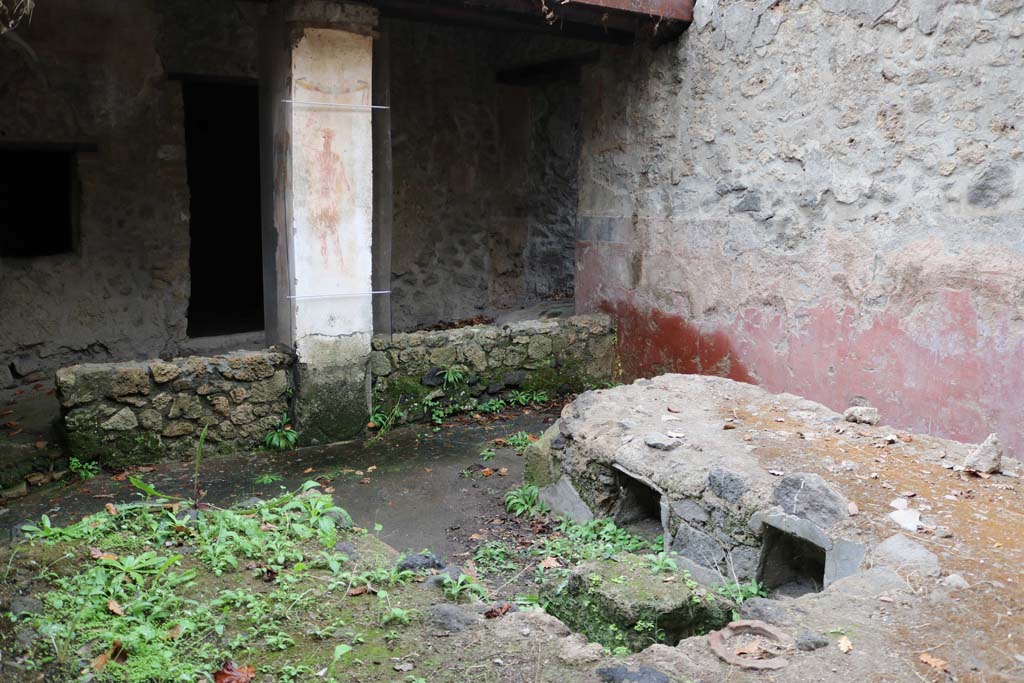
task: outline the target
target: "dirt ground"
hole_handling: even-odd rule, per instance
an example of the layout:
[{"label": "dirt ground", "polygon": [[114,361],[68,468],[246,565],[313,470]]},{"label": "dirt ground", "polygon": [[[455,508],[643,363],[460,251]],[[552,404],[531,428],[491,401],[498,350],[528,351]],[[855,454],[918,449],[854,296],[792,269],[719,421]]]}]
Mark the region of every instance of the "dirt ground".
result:
[{"label": "dirt ground", "polygon": [[[888,517],[893,499],[905,497],[948,533],[937,534],[924,529],[909,535],[939,556],[944,572],[962,575],[970,587],[960,590],[946,590],[921,576],[906,576],[910,588],[925,599],[915,602],[915,613],[907,626],[899,630],[899,646],[914,654],[926,654],[958,665],[947,672],[923,665],[918,672],[922,680],[938,682],[950,680],[983,682],[1024,680],[1024,503],[1022,479],[998,475],[985,479],[950,468],[964,449],[950,449],[950,442],[923,436],[912,436],[891,428],[844,424],[842,433],[824,433],[810,441],[798,435],[809,430],[789,414],[776,421],[780,411],[751,412],[750,406],[723,413],[723,418],[736,417],[741,429],[752,436],[756,454],[767,469],[789,471],[795,467],[822,475],[859,507],[862,526],[881,538],[895,531]],[[812,457],[798,456],[786,444],[800,439],[802,450]]]}]

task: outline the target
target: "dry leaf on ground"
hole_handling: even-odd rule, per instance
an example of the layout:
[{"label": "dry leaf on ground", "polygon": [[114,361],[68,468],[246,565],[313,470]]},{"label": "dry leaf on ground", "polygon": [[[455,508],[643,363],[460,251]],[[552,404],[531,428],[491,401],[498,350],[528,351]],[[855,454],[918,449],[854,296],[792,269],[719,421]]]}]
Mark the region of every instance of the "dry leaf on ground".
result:
[{"label": "dry leaf on ground", "polygon": [[101,560],[116,560],[118,556],[116,554],[105,552],[98,548],[90,547],[90,555],[92,559]]},{"label": "dry leaf on ground", "polygon": [[922,653],[919,657],[921,662],[938,670],[944,671],[948,671],[948,666],[947,662],[943,660],[926,653]]},{"label": "dry leaf on ground", "polygon": [[239,666],[231,662],[226,662],[219,671],[214,674],[215,683],[248,683],[254,679],[256,675],[254,667],[247,665]]}]

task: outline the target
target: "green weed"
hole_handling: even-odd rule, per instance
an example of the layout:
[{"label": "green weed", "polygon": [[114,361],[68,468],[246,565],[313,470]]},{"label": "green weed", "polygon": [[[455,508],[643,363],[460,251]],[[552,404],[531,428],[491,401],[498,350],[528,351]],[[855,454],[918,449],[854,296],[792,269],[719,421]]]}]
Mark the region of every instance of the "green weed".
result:
[{"label": "green weed", "polygon": [[527,484],[508,492],[505,497],[505,503],[506,509],[517,517],[525,516],[533,517],[545,514],[549,509],[545,503],[539,499],[539,490],[537,486]]},{"label": "green weed", "polygon": [[71,457],[69,463],[69,467],[72,473],[76,474],[81,481],[87,481],[98,475],[100,471],[100,465],[96,462],[82,462],[76,457]]},{"label": "green weed", "polygon": [[289,421],[287,414],[283,414],[279,422],[278,426],[267,434],[264,439],[264,443],[265,447],[271,450],[289,450],[294,449],[298,441],[299,435],[292,427]]}]

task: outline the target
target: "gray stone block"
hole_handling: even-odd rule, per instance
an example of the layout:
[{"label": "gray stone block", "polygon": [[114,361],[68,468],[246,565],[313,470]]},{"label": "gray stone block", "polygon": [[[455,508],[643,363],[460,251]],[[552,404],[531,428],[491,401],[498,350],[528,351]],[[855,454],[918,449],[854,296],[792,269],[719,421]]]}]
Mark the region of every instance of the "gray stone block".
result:
[{"label": "gray stone block", "polygon": [[807,519],[816,525],[826,529],[849,516],[849,505],[845,498],[828,485],[819,475],[808,473],[795,473],[784,478],[775,489],[774,496],[775,501],[786,513]]},{"label": "gray stone block", "polygon": [[541,501],[548,505],[553,515],[558,516],[566,516],[578,523],[585,523],[594,519],[593,513],[580,496],[568,477],[562,476],[554,484],[541,488],[539,496]]},{"label": "gray stone block", "polygon": [[746,490],[747,486],[745,478],[741,475],[733,471],[724,468],[716,467],[711,470],[708,479],[708,486],[715,495],[729,502],[735,502],[739,500]]},{"label": "gray stone block", "polygon": [[686,557],[703,566],[710,568],[718,568],[725,557],[725,550],[710,536],[682,522],[677,530],[671,546],[672,550]]}]

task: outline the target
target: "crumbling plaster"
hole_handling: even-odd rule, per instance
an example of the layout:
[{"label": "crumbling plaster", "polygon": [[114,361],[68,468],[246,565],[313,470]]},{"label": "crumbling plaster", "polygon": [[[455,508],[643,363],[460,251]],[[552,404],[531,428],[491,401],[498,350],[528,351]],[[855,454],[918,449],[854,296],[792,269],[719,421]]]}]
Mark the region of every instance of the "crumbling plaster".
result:
[{"label": "crumbling plaster", "polygon": [[0,365],[13,364],[21,376],[75,362],[136,358],[175,353],[186,341],[186,315],[189,293],[189,193],[187,184],[182,100],[179,82],[166,79],[169,72],[255,78],[257,54],[256,25],[264,8],[257,3],[228,1],[94,2],[51,0],[38,3],[32,19],[18,30],[36,58],[9,39],[0,39],[0,143],[87,143],[96,151],[79,151],[80,217],[77,245],[73,253],[34,259],[0,260],[0,302],[4,323],[0,328]]},{"label": "crumbling plaster", "polygon": [[584,86],[584,142],[580,179],[580,241],[577,247],[577,299],[580,310],[606,309],[619,314],[620,351],[628,373],[644,374],[666,369],[720,374],[802,394],[838,409],[865,399],[877,406],[888,423],[965,440],[981,440],[992,430],[1004,435],[1012,453],[1024,454],[1019,425],[1024,417],[1024,324],[1021,317],[1024,277],[1023,145],[1018,125],[1024,110],[1024,1],[953,2],[812,0],[745,2],[700,0],[689,32],[673,45],[606,50],[601,63],[587,70]]}]

